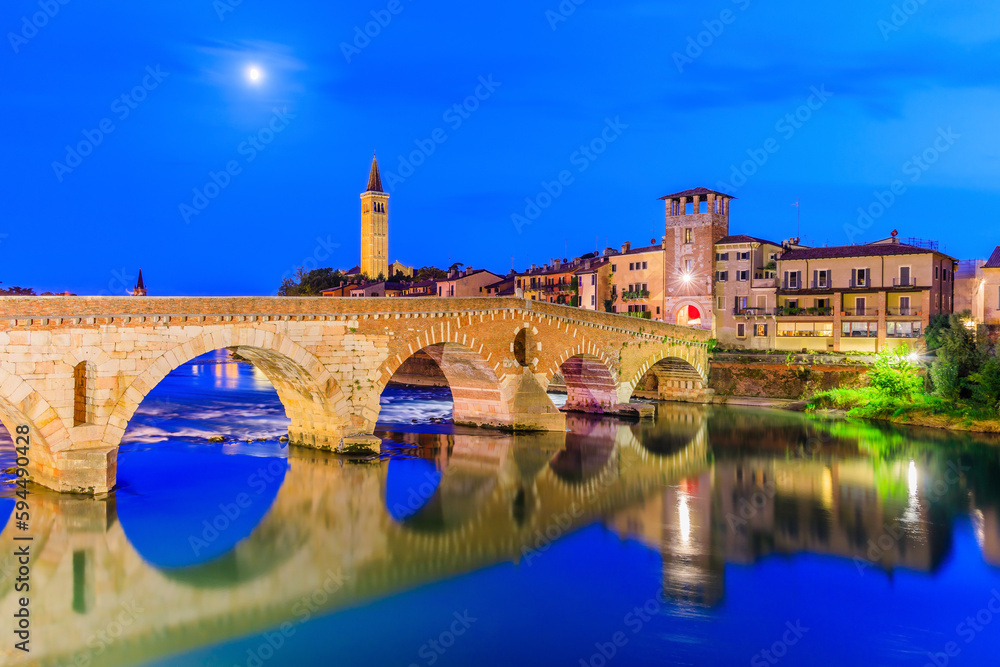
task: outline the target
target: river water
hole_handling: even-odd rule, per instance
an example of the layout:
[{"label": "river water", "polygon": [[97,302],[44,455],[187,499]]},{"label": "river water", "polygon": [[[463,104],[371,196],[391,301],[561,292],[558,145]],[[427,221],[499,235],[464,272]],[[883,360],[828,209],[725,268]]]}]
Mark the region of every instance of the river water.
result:
[{"label": "river water", "polygon": [[[453,427],[449,391],[387,389],[381,416],[382,457],[348,459],[282,444],[288,421],[274,391],[259,371],[217,352],[180,367],[156,388],[133,419],[118,457],[118,489],[105,500],[38,492],[32,495],[31,654],[13,650],[10,630],[3,630],[2,665],[489,665],[1000,665],[1000,446],[991,441],[933,431],[872,426],[774,411],[661,404],[656,422],[633,423],[570,416],[568,433],[513,436]],[[0,611],[8,626],[15,607],[12,496],[8,486],[1,501]],[[212,445],[207,439],[221,433],[231,441]],[[10,449],[4,449],[0,467],[10,466]]]}]

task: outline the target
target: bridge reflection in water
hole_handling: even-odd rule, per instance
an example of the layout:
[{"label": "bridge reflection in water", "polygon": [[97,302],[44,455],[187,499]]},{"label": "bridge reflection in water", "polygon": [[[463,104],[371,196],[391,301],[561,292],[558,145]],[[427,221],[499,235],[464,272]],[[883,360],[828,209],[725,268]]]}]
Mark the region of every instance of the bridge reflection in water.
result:
[{"label": "bridge reflection in water", "polygon": [[[663,595],[678,605],[716,606],[725,598],[726,564],[755,562],[773,554],[816,553],[861,561],[874,571],[912,570],[932,572],[941,566],[951,547],[951,516],[964,508],[977,517],[977,535],[985,560],[1000,566],[1000,539],[994,467],[962,472],[960,461],[875,428],[820,423],[797,416],[727,410],[711,412],[700,406],[668,406],[654,425],[569,416],[569,433],[517,435],[379,433],[408,457],[353,463],[322,451],[291,448],[282,485],[260,525],[226,554],[202,564],[168,568],[154,565],[136,548],[116,510],[115,495],[103,500],[45,493],[33,495],[32,650],[30,657],[3,645],[3,664],[76,664],[80,657],[100,655],[94,664],[137,664],[260,632],[312,615],[329,613],[499,563],[521,563],[543,555],[550,545],[584,526],[601,523],[624,540],[641,542],[662,555]],[[9,619],[16,605],[11,554],[0,559],[0,613]],[[10,545],[15,526],[10,520],[0,539]],[[115,629],[113,642],[95,641]],[[145,611],[129,615],[135,604]]]}]

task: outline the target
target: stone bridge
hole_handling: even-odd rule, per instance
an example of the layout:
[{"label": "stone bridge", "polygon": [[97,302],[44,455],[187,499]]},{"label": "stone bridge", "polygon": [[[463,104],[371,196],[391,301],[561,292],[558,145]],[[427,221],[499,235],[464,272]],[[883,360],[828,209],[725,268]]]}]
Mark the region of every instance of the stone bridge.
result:
[{"label": "stone bridge", "polygon": [[274,386],[290,420],[289,437],[294,444],[343,451],[378,449],[379,440],[372,435],[379,415],[381,392],[404,361],[421,351],[437,362],[452,391],[455,423],[522,431],[564,431],[565,415],[554,407],[545,390],[555,374],[566,379],[569,411],[611,412],[628,403],[636,388],[655,385],[661,397],[695,402],[708,397],[708,332],[629,317],[512,298],[377,298],[1,297],[0,302],[0,419],[11,434],[18,425],[30,426],[30,471],[33,481],[63,492],[106,493],[115,486],[117,449],[132,416],[147,394],[176,367],[213,350],[229,347],[256,365]]}]

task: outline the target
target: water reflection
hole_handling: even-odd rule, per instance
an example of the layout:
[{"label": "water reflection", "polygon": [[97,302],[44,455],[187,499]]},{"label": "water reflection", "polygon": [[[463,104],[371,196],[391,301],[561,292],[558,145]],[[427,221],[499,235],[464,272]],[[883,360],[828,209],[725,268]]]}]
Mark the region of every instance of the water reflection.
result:
[{"label": "water reflection", "polygon": [[[267,631],[301,615],[303,600],[316,600],[310,619],[398,598],[404,592],[506,563],[524,573],[538,555],[560,562],[556,547],[597,526],[624,544],[638,544],[661,559],[658,574],[663,595],[675,605],[662,614],[663,631],[647,639],[669,653],[680,619],[714,620],[719,626],[701,626],[694,663],[706,665],[725,631],[726,607],[747,604],[741,570],[779,557],[823,556],[834,560],[828,576],[894,577],[904,571],[940,576],[951,561],[984,592],[1000,578],[982,563],[1000,564],[1000,526],[997,454],[989,445],[955,441],[949,449],[908,432],[759,411],[716,410],[664,405],[657,421],[637,424],[570,416],[571,433],[508,436],[456,429],[444,434],[384,431],[385,457],[374,461],[354,461],[300,448],[209,454],[179,446],[149,464],[159,475],[131,474],[129,485],[103,501],[38,492],[32,499],[35,537],[32,664],[68,664],[94,648],[92,640],[136,601],[143,610],[121,629],[121,639],[102,646],[97,664],[137,664],[196,650],[225,651],[222,642]],[[13,563],[7,551],[0,558],[0,613],[13,610]],[[979,553],[974,560],[954,545],[956,522],[970,516]],[[28,664],[28,658],[4,645],[4,664]],[[9,522],[0,538],[9,545],[15,528]],[[587,561],[593,546],[572,556]]]}]

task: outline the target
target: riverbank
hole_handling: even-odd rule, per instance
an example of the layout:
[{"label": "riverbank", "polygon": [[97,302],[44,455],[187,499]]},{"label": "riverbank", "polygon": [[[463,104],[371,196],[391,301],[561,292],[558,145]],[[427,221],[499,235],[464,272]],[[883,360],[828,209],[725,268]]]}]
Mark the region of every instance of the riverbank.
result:
[{"label": "riverbank", "polygon": [[845,416],[869,420],[949,430],[982,433],[1000,433],[1000,416],[987,414],[984,410],[961,404],[954,405],[936,397],[920,394],[910,399],[889,399],[873,396],[866,390],[846,390],[842,389],[819,393],[806,401],[808,412],[836,416]]}]

